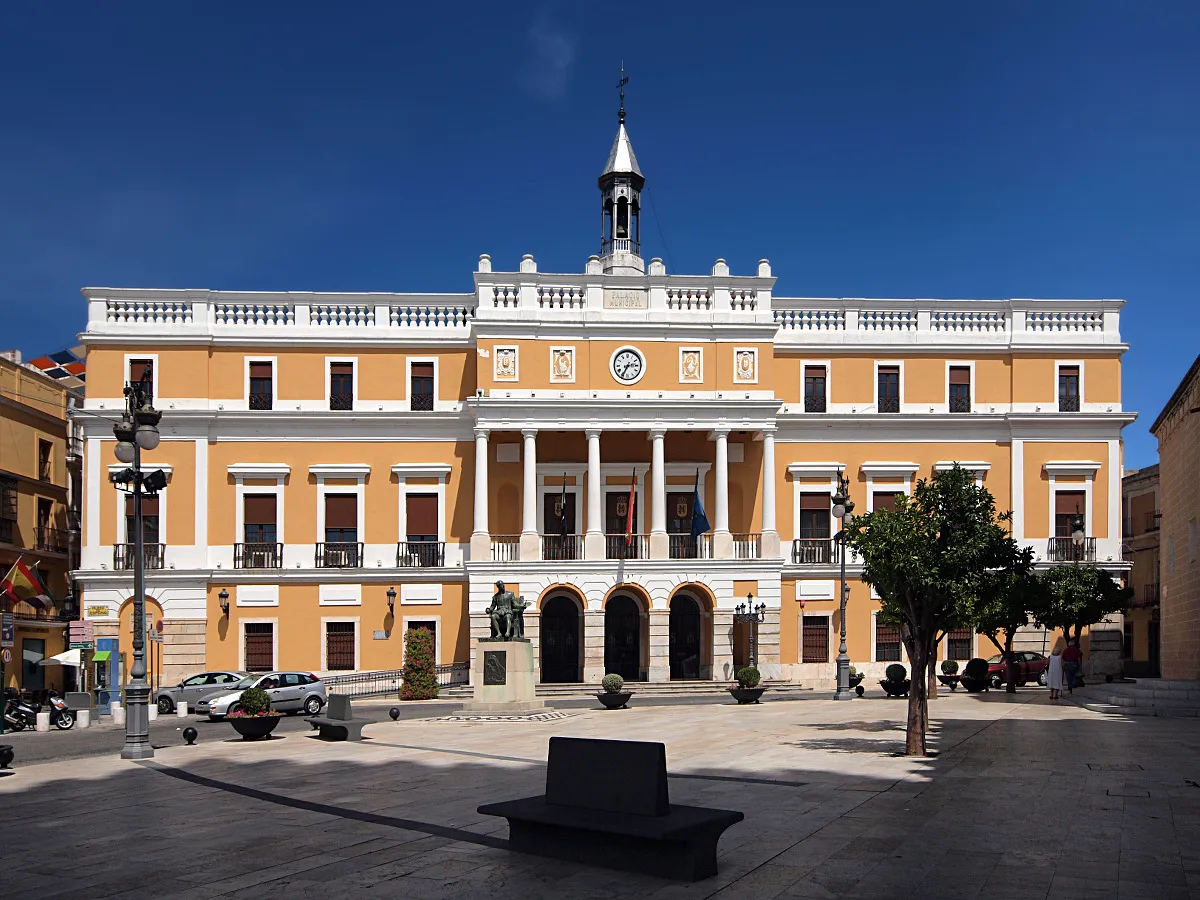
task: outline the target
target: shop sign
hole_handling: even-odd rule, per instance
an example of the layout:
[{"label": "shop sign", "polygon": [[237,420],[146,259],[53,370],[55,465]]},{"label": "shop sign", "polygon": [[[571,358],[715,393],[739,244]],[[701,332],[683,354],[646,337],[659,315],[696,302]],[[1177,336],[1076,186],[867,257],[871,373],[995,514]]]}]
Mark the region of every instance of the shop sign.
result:
[{"label": "shop sign", "polygon": [[103,618],[108,616],[109,612],[107,605],[93,605],[87,607],[87,615],[90,617]]},{"label": "shop sign", "polygon": [[15,642],[15,622],[13,613],[4,613],[0,615],[0,647],[7,648],[14,646]]}]

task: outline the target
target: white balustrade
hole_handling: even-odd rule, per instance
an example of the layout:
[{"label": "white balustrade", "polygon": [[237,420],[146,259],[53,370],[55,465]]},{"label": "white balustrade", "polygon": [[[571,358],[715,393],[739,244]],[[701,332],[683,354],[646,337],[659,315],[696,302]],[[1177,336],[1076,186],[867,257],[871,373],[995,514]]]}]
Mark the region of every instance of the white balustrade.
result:
[{"label": "white balustrade", "polygon": [[519,305],[519,290],[516,286],[502,285],[493,286],[493,306],[496,308],[517,308]]},{"label": "white balustrade", "polygon": [[799,309],[774,309],[774,318],[782,329],[804,331],[842,331],[846,329],[846,318],[844,310],[821,308],[803,308]]},{"label": "white balustrade", "polygon": [[312,304],[310,308],[310,315],[309,324],[321,327],[368,326],[375,325],[375,309],[374,305],[356,304]]},{"label": "white balustrade", "polygon": [[1026,314],[1026,329],[1032,332],[1071,333],[1102,332],[1104,325],[1102,311],[1070,310],[1028,310]]},{"label": "white balustrade", "polygon": [[583,309],[586,305],[586,292],[582,286],[539,286],[537,290],[539,307],[554,309]]},{"label": "white balustrade", "polygon": [[219,303],[214,304],[213,321],[215,325],[234,326],[287,327],[295,325],[295,310],[291,304],[279,303]]},{"label": "white balustrade", "polygon": [[474,315],[474,308],[463,305],[408,305],[394,304],[390,306],[389,324],[394,327],[421,327],[444,328],[467,326]]},{"label": "white balustrade", "polygon": [[1007,330],[1007,321],[1003,311],[992,310],[980,311],[958,310],[934,310],[931,314],[930,327],[932,331],[966,333],[1000,333]]},{"label": "white balustrade", "polygon": [[193,320],[192,306],[191,301],[133,300],[107,300],[105,323],[136,325],[167,326],[190,325]]},{"label": "white balustrade", "polygon": [[667,301],[667,308],[672,310],[699,311],[711,311],[713,304],[711,291],[705,288],[676,288],[668,287],[666,291]]},{"label": "white balustrade", "polygon": [[859,323],[861,329],[867,331],[910,331],[915,330],[917,323],[917,316],[914,309],[892,309],[872,310],[868,309],[860,312]]},{"label": "white balustrade", "polygon": [[730,289],[731,307],[734,311],[743,311],[752,312],[756,310],[757,306],[757,292],[754,290],[736,289]]}]

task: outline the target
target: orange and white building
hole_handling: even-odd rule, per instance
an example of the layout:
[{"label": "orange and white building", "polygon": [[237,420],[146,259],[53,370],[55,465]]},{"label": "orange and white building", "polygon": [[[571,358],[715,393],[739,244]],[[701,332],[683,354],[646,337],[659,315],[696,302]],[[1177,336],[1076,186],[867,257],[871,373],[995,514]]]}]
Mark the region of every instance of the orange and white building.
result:
[{"label": "orange and white building", "polygon": [[[734,607],[751,595],[768,609],[756,632],[756,653],[765,676],[829,685],[836,653],[838,556],[829,504],[839,471],[847,473],[858,512],[871,510],[956,460],[968,468],[1013,515],[1012,530],[1047,565],[1080,557],[1121,569],[1121,428],[1134,418],[1121,407],[1121,300],[923,300],[779,297],[768,261],[741,275],[719,259],[706,275],[677,275],[640,253],[640,196],[644,181],[622,122],[601,179],[602,250],[575,274],[541,273],[531,255],[506,272],[481,255],[471,290],[448,294],[255,292],[87,288],[88,407],[82,565],[76,576],[97,635],[128,637],[132,583],[130,518],[108,477],[124,385],[150,365],[163,442],[143,459],[169,476],[146,524],[152,616],[164,620],[164,679],[208,668],[294,668],[324,672],[400,667],[403,629],[432,623],[439,663],[469,660],[497,580],[532,602],[525,621],[543,681],[595,682],[608,670],[636,679],[727,679],[748,654],[747,626],[733,624]],[[897,635],[875,622],[878,605],[851,558],[848,627],[851,662],[870,673],[903,656]],[[990,651],[967,634],[949,636],[942,652],[960,659]],[[712,529],[691,538],[693,492],[698,487]],[[1087,539],[1079,549],[1067,536],[1075,514],[1085,519]],[[632,485],[634,534],[625,538]]]}]

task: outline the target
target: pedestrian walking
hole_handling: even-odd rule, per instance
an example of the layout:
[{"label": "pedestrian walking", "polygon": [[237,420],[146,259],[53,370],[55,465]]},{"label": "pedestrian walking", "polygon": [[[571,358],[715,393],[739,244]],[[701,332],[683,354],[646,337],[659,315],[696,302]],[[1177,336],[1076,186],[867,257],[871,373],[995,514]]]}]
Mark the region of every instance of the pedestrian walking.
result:
[{"label": "pedestrian walking", "polygon": [[1065,684],[1068,693],[1072,693],[1082,664],[1082,653],[1076,640],[1072,640],[1062,652],[1062,658]]},{"label": "pedestrian walking", "polygon": [[1061,695],[1064,685],[1064,668],[1061,648],[1055,647],[1048,661],[1047,674],[1047,684],[1050,690],[1050,699],[1056,701]]}]

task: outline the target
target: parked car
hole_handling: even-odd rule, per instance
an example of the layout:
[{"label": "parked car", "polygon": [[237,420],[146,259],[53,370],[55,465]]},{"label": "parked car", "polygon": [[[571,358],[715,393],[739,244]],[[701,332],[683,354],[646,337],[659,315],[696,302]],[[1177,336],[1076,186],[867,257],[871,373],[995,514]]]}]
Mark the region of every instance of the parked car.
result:
[{"label": "parked car", "polygon": [[203,673],[189,677],[179,684],[163,687],[156,693],[155,698],[160,714],[170,714],[181,701],[185,701],[192,710],[202,698],[212,695],[228,691],[230,687],[245,678],[249,673],[238,671],[217,671]]},{"label": "parked car", "polygon": [[[1020,687],[1033,680],[1042,687],[1046,685],[1046,671],[1049,659],[1039,653],[1027,651],[1015,651],[1016,683]],[[1004,685],[1006,681],[1005,664],[1002,655],[998,654],[988,658],[988,678],[992,688],[998,688]]]},{"label": "parked car", "polygon": [[196,713],[206,715],[213,721],[219,721],[229,713],[237,709],[242,691],[251,687],[258,687],[266,690],[274,710],[285,713],[303,712],[309,715],[316,715],[327,702],[326,685],[314,674],[290,671],[276,671],[258,675],[248,675],[229,687],[227,692],[209,696],[197,702]]}]

